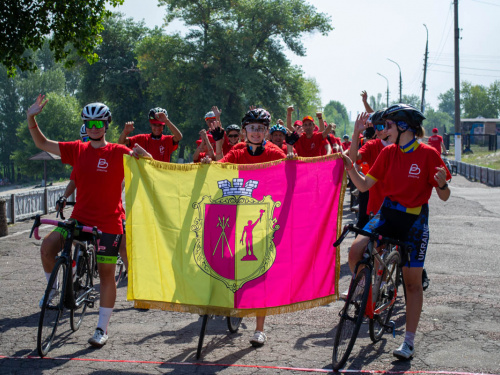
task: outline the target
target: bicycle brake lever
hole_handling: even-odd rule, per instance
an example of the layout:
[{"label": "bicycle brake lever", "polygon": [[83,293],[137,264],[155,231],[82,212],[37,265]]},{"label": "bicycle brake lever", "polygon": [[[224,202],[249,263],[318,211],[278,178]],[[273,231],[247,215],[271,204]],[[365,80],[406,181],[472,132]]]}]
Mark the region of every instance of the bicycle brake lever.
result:
[{"label": "bicycle brake lever", "polygon": [[35,235],[35,239],[40,240],[41,238],[38,233],[38,228],[41,224],[40,217],[40,215],[36,215],[34,224],[33,225],[30,233],[29,238],[32,238],[33,234]]}]

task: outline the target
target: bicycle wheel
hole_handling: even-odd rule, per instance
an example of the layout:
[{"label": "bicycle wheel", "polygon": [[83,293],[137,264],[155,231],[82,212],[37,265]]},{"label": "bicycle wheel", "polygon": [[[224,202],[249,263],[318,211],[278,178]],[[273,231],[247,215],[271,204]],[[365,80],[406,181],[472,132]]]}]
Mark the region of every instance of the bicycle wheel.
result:
[{"label": "bicycle wheel", "polygon": [[383,273],[376,302],[375,303],[375,311],[374,318],[370,319],[369,326],[370,337],[373,342],[377,342],[381,339],[383,334],[389,327],[388,325],[393,311],[399,283],[400,271],[399,265],[400,263],[400,255],[398,251],[393,251],[387,255],[384,260],[387,266]]},{"label": "bicycle wheel", "polygon": [[[63,311],[64,305],[65,286],[67,277],[67,266],[65,262],[65,259],[61,258],[57,262],[51,274],[44,296],[44,300],[41,309],[39,320],[37,338],[37,351],[40,357],[45,357],[50,349],[57,330],[58,323]],[[55,289],[51,287],[55,285]]]},{"label": "bicycle wheel", "polygon": [[117,287],[124,275],[125,267],[122,259],[120,255],[118,255],[117,260],[115,274],[115,280]]},{"label": "bicycle wheel", "polygon": [[202,325],[199,338],[197,350],[196,359],[199,359],[201,355],[201,352],[203,347],[203,343],[206,331],[207,322],[208,322],[209,315],[203,315]]},{"label": "bicycle wheel", "polygon": [[242,321],[242,318],[240,317],[228,317],[230,316],[226,317],[227,321],[228,328],[231,333],[233,333],[237,332]]},{"label": "bicycle wheel", "polygon": [[[75,304],[74,308],[70,310],[70,326],[73,331],[77,331],[80,327],[82,321],[87,309],[89,301],[89,291],[93,285],[93,273],[90,267],[89,257],[86,249],[82,249],[80,245],[76,245],[74,250],[75,256],[74,258],[77,262],[76,279],[73,283],[73,292]],[[78,255],[79,251],[81,255]]]},{"label": "bicycle wheel", "polygon": [[333,369],[338,370],[344,366],[350,354],[356,340],[364,315],[369,295],[369,291],[371,284],[371,272],[368,267],[364,267],[351,282],[348,295],[344,306],[340,313],[340,320],[337,326],[335,335],[332,361]]}]

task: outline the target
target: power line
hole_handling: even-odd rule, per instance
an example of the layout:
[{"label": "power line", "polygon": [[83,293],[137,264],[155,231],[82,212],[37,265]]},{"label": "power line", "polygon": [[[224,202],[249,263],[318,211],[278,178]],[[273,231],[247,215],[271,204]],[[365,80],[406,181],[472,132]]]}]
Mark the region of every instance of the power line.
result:
[{"label": "power line", "polygon": [[[483,77],[498,78],[500,79],[500,76],[486,75],[475,74],[469,73],[464,73],[460,72],[460,75],[473,76]],[[445,71],[433,69],[429,69],[430,71],[435,72],[443,73],[454,74],[454,72],[449,71]]]},{"label": "power line", "polygon": [[500,4],[496,4],[480,0],[471,0],[479,3],[481,3],[493,6],[500,7]]},{"label": "power line", "polygon": [[[500,70],[498,69],[489,69],[475,68],[460,66],[460,69],[480,70],[483,71],[491,71],[500,72]],[[431,66],[435,65],[439,66],[450,67],[454,67],[453,65],[449,65],[436,63],[433,63],[429,65]]]}]

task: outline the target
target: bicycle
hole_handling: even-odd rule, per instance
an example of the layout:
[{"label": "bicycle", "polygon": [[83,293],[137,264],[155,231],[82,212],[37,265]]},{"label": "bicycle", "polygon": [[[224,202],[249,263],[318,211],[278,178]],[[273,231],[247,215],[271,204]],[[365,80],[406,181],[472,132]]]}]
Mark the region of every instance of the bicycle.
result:
[{"label": "bicycle", "polygon": [[[213,315],[209,315],[207,314],[202,316],[202,325],[199,338],[196,356],[196,360],[200,358],[203,346],[204,336],[205,338],[207,324],[209,319],[213,319],[216,317]],[[228,328],[231,333],[235,333],[237,332],[242,321],[242,317],[235,317],[227,316],[226,319]]]},{"label": "bicycle", "polygon": [[[407,247],[403,242],[376,234],[367,232],[354,226],[353,223],[345,226],[341,237],[332,245],[335,247],[339,246],[350,231],[366,236],[371,240],[365,250],[362,260],[357,263],[351,280],[348,294],[344,306],[339,313],[340,319],[335,333],[332,361],[333,369],[338,370],[344,366],[354,346],[360,327],[365,316],[369,318],[369,331],[370,337],[373,342],[379,341],[385,332],[395,333],[395,323],[390,320],[398,294],[398,286],[403,283],[402,274],[402,266],[408,259]],[[387,246],[378,249],[376,247],[384,244]]]},{"label": "bicycle", "polygon": [[446,156],[448,155],[448,152],[444,153],[442,153],[442,159],[446,167],[452,176],[453,175],[457,175],[457,166],[455,165],[451,165],[450,161],[449,160]]},{"label": "bicycle", "polygon": [[[37,215],[30,234],[30,239],[33,235],[38,240],[42,239],[38,233],[38,229],[41,224],[47,224],[66,229],[68,233],[61,253],[56,259],[56,263],[51,273],[47,287],[44,294],[38,326],[37,341],[37,350],[40,357],[46,356],[50,349],[57,330],[57,326],[65,308],[70,310],[70,326],[73,332],[79,329],[88,307],[93,308],[96,294],[93,282],[92,261],[95,257],[95,247],[99,248],[99,239],[102,233],[97,228],[77,225],[75,220],[61,221],[42,219]],[[80,241],[75,239],[73,234],[77,231],[92,234],[92,241]]]},{"label": "bicycle", "polygon": [[[118,287],[119,284],[125,276],[126,272],[124,263],[120,255],[118,253],[117,259],[115,275],[115,282]],[[63,211],[64,208],[63,201],[66,206],[74,206],[76,202],[71,201],[67,201],[61,196],[56,203],[57,210],[56,219],[60,215],[63,220],[65,220],[64,212]],[[91,267],[89,268],[93,270],[93,278],[95,279],[99,277],[95,251],[91,260]]]}]

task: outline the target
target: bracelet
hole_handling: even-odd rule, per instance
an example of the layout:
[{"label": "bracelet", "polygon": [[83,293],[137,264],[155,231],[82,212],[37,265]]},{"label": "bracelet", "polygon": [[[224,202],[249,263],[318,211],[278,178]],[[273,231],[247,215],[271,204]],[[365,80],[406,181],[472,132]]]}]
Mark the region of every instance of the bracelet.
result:
[{"label": "bracelet", "polygon": [[35,123],[35,126],[31,127],[28,126],[28,129],[34,129],[38,127]]},{"label": "bracelet", "polygon": [[444,189],[448,188],[448,183],[444,183],[446,184],[442,186],[444,187],[439,187],[439,186],[437,187],[441,190],[446,190]]},{"label": "bracelet", "polygon": [[352,170],[354,166],[352,160],[351,163],[351,168],[347,169],[346,167],[346,171],[348,171]]}]

